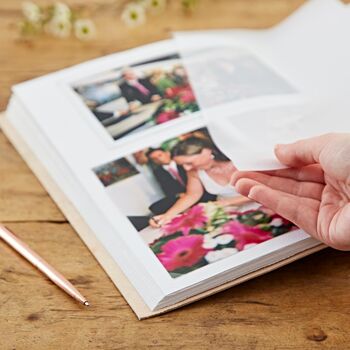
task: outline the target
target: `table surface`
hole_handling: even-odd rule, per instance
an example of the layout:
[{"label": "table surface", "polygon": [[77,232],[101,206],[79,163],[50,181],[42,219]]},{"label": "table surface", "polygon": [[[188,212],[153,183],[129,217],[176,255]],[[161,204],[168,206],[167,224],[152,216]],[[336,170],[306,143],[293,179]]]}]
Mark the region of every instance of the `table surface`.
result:
[{"label": "table surface", "polygon": [[[0,241],[0,349],[130,349],[143,348],[230,349],[349,349],[350,299],[350,254],[328,249],[226,291],[165,315],[139,322],[120,294],[35,177],[2,133],[0,133],[0,221],[7,225],[75,284],[91,302],[92,306],[88,309],[79,306]],[[170,8],[163,16],[152,18],[151,22],[140,29],[130,30],[120,23],[118,11],[122,1],[98,0],[87,2],[93,8],[99,31],[98,40],[88,43],[79,42],[73,39],[61,40],[41,37],[33,41],[22,40],[18,35],[16,25],[20,17],[20,0],[0,0],[0,110],[5,109],[13,84],[92,58],[168,37],[172,30],[239,27],[264,28],[277,23],[302,4],[302,0],[201,0],[194,15],[183,15],[179,8],[179,1],[170,1]],[[69,3],[81,4],[78,0]]]}]

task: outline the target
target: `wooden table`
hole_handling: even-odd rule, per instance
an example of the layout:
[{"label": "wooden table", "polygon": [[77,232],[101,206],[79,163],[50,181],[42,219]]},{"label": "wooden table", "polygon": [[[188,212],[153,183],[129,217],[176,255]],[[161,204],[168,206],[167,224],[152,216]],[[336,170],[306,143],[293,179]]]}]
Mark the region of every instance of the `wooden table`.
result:
[{"label": "wooden table", "polygon": [[[71,280],[91,301],[92,307],[84,310],[0,241],[0,349],[142,349],[147,348],[204,349],[348,349],[350,345],[350,254],[328,249],[249,282],[163,316],[139,322],[114,286],[42,187],[4,136],[0,132],[0,219]],[[129,30],[120,23],[117,8],[109,11],[108,3],[119,4],[118,0],[89,1],[96,9],[95,16],[99,31],[98,41],[83,43],[73,39],[61,40],[42,38],[32,41],[26,41],[19,38],[15,28],[20,15],[20,0],[0,0],[0,109],[6,109],[11,85],[88,59],[168,37],[173,29],[227,28],[234,27],[264,28],[280,21],[301,4],[303,0],[200,0],[196,13],[191,16],[181,14],[177,0],[171,0],[170,10],[162,18],[156,17],[148,25],[136,30]],[[70,1],[79,5],[84,1]]]}]

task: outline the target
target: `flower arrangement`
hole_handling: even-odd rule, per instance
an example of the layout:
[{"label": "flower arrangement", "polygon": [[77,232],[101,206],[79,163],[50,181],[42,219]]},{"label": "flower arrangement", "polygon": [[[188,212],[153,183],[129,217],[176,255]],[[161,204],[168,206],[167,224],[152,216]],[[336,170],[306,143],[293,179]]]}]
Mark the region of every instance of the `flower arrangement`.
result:
[{"label": "flower arrangement", "polygon": [[[73,33],[78,40],[90,40],[96,36],[96,28],[94,23],[91,19],[85,18],[80,18],[79,13],[71,8],[66,4],[62,2],[56,2],[55,4],[44,7],[38,5],[34,2],[25,0],[22,4],[22,12],[24,17],[19,26],[22,34],[27,36],[45,33],[60,38],[68,38]],[[93,5],[93,9],[103,8],[107,8],[112,11],[116,10],[120,12],[120,6],[122,6],[120,17],[123,23],[130,27],[138,27],[146,22],[148,14],[153,15],[161,14],[166,8],[168,4],[168,0],[134,0],[132,1],[123,1],[121,5],[116,1],[107,4]],[[181,5],[184,11],[188,12],[194,10],[197,0],[181,0]]]},{"label": "flower arrangement", "polygon": [[276,214],[262,207],[252,210],[240,212],[231,207],[223,207],[211,202],[198,204],[174,218],[162,228],[162,236],[149,246],[169,273],[174,277],[179,276],[252,247],[267,240],[297,228],[292,223]]},{"label": "flower arrangement", "polygon": [[153,115],[153,119],[156,124],[161,124],[180,117],[184,113],[192,113],[199,110],[198,102],[197,104],[193,91],[189,85],[184,86],[176,86],[166,89],[165,93],[165,97],[162,104]]},{"label": "flower arrangement", "polygon": [[48,34],[58,38],[66,38],[70,36],[74,33],[75,37],[80,40],[89,40],[95,37],[96,33],[96,29],[93,20],[86,18],[80,18],[78,13],[72,10],[69,6],[62,2],[58,2],[52,5],[46,7],[42,7],[31,1],[26,1],[22,3],[22,11],[24,18],[20,23],[20,28],[23,35],[37,35],[45,32]]},{"label": "flower arrangement", "polygon": [[[132,27],[136,27],[141,25],[145,23],[148,13],[152,15],[160,14],[166,9],[168,1],[166,0],[134,0],[129,2],[125,5],[121,15],[122,20],[127,26]],[[181,0],[181,4],[184,11],[192,11],[196,4],[197,0]]]}]

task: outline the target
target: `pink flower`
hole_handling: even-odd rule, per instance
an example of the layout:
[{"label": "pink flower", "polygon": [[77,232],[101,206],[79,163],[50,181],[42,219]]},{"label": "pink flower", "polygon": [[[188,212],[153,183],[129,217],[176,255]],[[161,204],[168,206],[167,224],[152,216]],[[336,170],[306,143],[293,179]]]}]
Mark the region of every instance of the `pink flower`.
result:
[{"label": "pink flower", "polygon": [[167,224],[163,228],[166,235],[172,234],[177,232],[181,232],[184,236],[188,235],[191,229],[201,228],[207,223],[208,219],[205,213],[204,207],[200,205],[196,205],[182,214],[179,215],[174,218]]},{"label": "pink flower", "polygon": [[170,120],[175,119],[179,117],[179,113],[175,110],[170,110],[168,111],[164,111],[157,115],[156,119],[156,123],[159,124],[161,124],[170,121]]},{"label": "pink flower", "polygon": [[270,239],[273,237],[271,233],[260,229],[256,227],[245,225],[241,223],[235,221],[231,221],[223,226],[223,233],[228,233],[233,235],[236,242],[235,246],[239,251],[244,249],[245,245],[255,243],[260,243]]},{"label": "pink flower", "polygon": [[182,103],[191,103],[195,101],[195,97],[193,92],[191,88],[186,88],[188,89],[184,89],[179,95],[179,98]]},{"label": "pink flower", "polygon": [[173,271],[179,268],[184,267],[190,267],[194,265],[202,259],[209,250],[202,248],[203,240],[202,235],[190,235],[188,236],[182,236],[170,241],[169,241],[162,246],[162,252],[159,254],[157,256],[160,261],[166,269],[168,271]]},{"label": "pink flower", "polygon": [[186,86],[178,86],[170,88],[167,89],[165,93],[165,97],[171,99],[175,99],[173,98],[178,97],[181,102],[186,103],[191,103],[195,101],[195,97],[193,91],[189,85],[184,85]]},{"label": "pink flower", "polygon": [[166,89],[165,93],[165,97],[168,98],[172,99],[173,98],[177,96],[178,96],[178,95],[183,89],[183,87],[181,86],[174,86],[176,87],[168,88]]}]

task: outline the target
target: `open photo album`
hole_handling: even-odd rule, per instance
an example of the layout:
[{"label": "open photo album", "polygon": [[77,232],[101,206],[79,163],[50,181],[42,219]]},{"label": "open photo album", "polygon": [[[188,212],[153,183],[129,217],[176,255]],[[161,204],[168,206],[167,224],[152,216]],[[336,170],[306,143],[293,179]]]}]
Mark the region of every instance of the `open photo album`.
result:
[{"label": "open photo album", "polygon": [[[325,2],[321,0],[306,5],[279,26],[265,31],[248,30],[177,33],[174,38],[92,60],[15,86],[6,114],[1,120],[2,128],[30,166],[139,317],[144,318],[175,308],[259,275],[323,248],[322,244],[273,211],[240,195],[231,182],[236,169],[263,170],[282,167],[273,156],[273,144],[291,141],[329,129],[329,123],[322,121],[315,123],[316,114],[333,106],[343,107],[347,103],[319,87],[322,78],[318,74],[324,67],[308,58],[300,59],[301,48],[316,35],[317,29],[302,31],[297,24],[307,25],[311,8],[324,20],[314,25],[320,29],[337,14],[337,26],[347,23],[342,5],[336,1]],[[340,114],[337,128],[349,127]],[[317,55],[322,46],[321,42],[314,42],[313,52]],[[321,97],[327,93],[328,105],[324,105]],[[285,43],[286,36],[295,38],[293,42]],[[333,78],[334,85],[342,80]],[[349,62],[345,58],[339,65]]]}]

